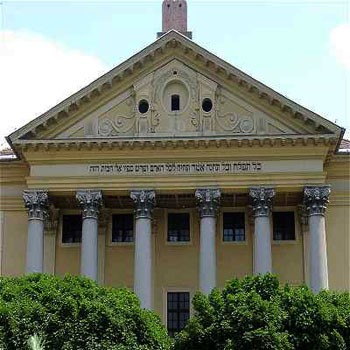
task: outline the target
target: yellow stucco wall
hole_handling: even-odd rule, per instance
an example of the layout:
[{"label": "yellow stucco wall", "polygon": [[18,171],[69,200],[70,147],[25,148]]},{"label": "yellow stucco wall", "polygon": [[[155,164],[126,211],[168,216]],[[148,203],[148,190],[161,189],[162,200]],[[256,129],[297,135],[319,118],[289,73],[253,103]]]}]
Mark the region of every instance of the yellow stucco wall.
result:
[{"label": "yellow stucco wall", "polygon": [[27,242],[27,213],[24,211],[4,211],[3,217],[2,248],[1,272],[3,276],[11,276],[22,275],[25,271],[26,250]]}]

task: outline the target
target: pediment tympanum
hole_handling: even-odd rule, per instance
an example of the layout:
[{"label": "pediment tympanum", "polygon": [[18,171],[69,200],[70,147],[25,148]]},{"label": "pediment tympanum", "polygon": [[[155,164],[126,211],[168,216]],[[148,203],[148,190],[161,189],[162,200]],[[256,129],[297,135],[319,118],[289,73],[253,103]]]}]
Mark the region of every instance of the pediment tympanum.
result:
[{"label": "pediment tympanum", "polygon": [[99,137],[106,138],[110,137],[145,136],[149,137],[174,136],[231,135],[286,134],[299,134],[298,130],[293,129],[273,117],[250,105],[229,91],[178,60],[174,60],[137,81],[122,94],[116,97],[73,126],[56,136],[56,138]]},{"label": "pediment tympanum", "polygon": [[275,139],[280,136],[303,137],[315,136],[323,139],[333,137],[339,138],[345,130],[279,94],[233,66],[228,64],[179,33],[172,30],[135,55],[78,92],[10,135],[8,142],[20,152],[21,145],[60,140],[64,141],[68,140],[77,144],[86,140],[100,142],[110,139],[120,142],[142,139],[197,138],[202,137],[206,139],[215,136],[232,139],[251,140],[255,135]]}]

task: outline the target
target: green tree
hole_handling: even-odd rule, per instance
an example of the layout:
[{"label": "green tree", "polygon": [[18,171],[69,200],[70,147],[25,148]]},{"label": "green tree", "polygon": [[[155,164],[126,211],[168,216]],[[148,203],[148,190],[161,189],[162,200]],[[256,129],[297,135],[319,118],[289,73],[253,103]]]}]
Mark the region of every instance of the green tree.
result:
[{"label": "green tree", "polygon": [[0,278],[0,348],[11,350],[28,349],[27,340],[36,333],[44,343],[46,350],[54,349],[71,350],[87,349],[92,350],[98,349],[119,350],[140,350],[169,349],[171,344],[165,328],[161,324],[159,317],[149,311],[141,309],[137,298],[130,290],[101,287],[87,278],[67,276],[62,278],[46,275],[35,274],[24,277],[6,278]]},{"label": "green tree", "polygon": [[302,350],[322,350],[326,349],[343,350],[350,349],[350,302],[349,293],[334,293],[325,291],[315,295],[305,286],[298,287],[280,286],[278,279],[272,275],[268,274],[263,276],[247,277],[242,280],[235,279],[227,283],[226,287],[222,291],[214,289],[208,297],[200,293],[196,294],[193,300],[195,315],[189,322],[185,329],[176,338],[175,350],[247,350],[251,349],[258,350],[283,350],[293,349]]}]

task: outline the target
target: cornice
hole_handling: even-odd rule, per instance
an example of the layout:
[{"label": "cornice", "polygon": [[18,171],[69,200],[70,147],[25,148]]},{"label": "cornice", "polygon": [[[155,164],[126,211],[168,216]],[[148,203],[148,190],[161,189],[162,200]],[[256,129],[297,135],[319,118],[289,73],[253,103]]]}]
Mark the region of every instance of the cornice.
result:
[{"label": "cornice", "polygon": [[209,68],[218,76],[235,83],[241,89],[267,103],[271,106],[300,120],[307,125],[312,125],[314,129],[322,133],[322,131],[331,133],[337,140],[336,144],[339,144],[339,138],[342,134],[344,130],[338,126],[283,96],[209,52],[178,32],[174,31],[170,31],[152,44],[75,94],[65,100],[36,119],[10,135],[7,139],[11,145],[17,148],[18,140],[26,135],[33,138],[38,134],[46,130],[56,124],[67,120],[67,118],[89,105],[110,92],[112,88],[119,85],[132,75],[140,74],[141,70],[148,64],[153,64],[158,59],[165,56],[169,50],[172,52],[180,52],[185,56],[195,60],[200,64]]},{"label": "cornice", "polygon": [[35,151],[40,150],[78,150],[85,149],[89,150],[96,149],[122,149],[147,148],[190,148],[208,148],[214,146],[218,148],[223,147],[253,147],[276,146],[317,145],[334,146],[337,142],[337,138],[334,134],[312,135],[262,135],[234,136],[230,135],[225,136],[165,137],[133,138],[112,137],[108,138],[94,138],[60,139],[38,140],[18,140],[15,145],[25,152],[29,150]]}]

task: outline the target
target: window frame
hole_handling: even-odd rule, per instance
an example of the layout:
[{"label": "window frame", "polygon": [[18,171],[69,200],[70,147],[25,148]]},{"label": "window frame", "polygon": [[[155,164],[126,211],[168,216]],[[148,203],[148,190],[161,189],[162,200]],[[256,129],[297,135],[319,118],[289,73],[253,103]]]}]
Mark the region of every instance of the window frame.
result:
[{"label": "window frame", "polygon": [[178,287],[164,287],[163,290],[163,323],[168,331],[167,327],[168,323],[168,308],[167,301],[168,293],[189,293],[189,320],[193,315],[193,307],[192,303],[193,297],[195,293],[193,290],[187,287],[182,287],[184,288]]},{"label": "window frame", "polygon": [[[299,223],[298,212],[296,207],[292,207],[288,206],[290,207],[277,207],[273,208],[271,215],[270,221],[271,233],[271,239],[272,245],[290,245],[299,244],[300,242],[300,227]],[[293,240],[274,240],[273,225],[273,213],[276,212],[293,212],[294,214],[295,237],[295,239]]]},{"label": "window frame", "polygon": [[[174,246],[180,246],[193,245],[193,223],[194,225],[193,218],[193,213],[192,209],[168,209],[164,210],[164,221],[165,225],[164,235],[165,245]],[[174,214],[188,213],[189,215],[189,221],[190,227],[189,232],[190,240],[188,241],[179,241],[171,242],[173,241],[168,241],[168,214]]]},{"label": "window frame", "polygon": [[59,223],[59,245],[60,247],[69,248],[81,247],[81,242],[68,243],[64,243],[63,240],[63,216],[68,215],[80,215],[82,214],[81,210],[77,209],[67,209],[63,210],[60,210]]},{"label": "window frame", "polygon": [[[244,245],[248,245],[250,240],[249,238],[250,232],[250,226],[248,221],[249,217],[248,215],[248,211],[246,207],[224,207],[221,209],[220,216],[219,232],[220,236],[220,243],[223,245],[238,245],[236,246]],[[243,213],[244,215],[245,240],[243,241],[224,241],[223,229],[224,227],[223,219],[224,213]]]},{"label": "window frame", "polygon": [[[120,209],[116,210],[112,210],[110,217],[108,221],[108,246],[112,246],[110,247],[117,246],[134,246],[135,242],[135,228],[136,222],[134,210],[130,209]],[[131,242],[113,242],[112,239],[112,235],[113,215],[117,215],[119,214],[132,214],[133,216],[133,241]]]}]

